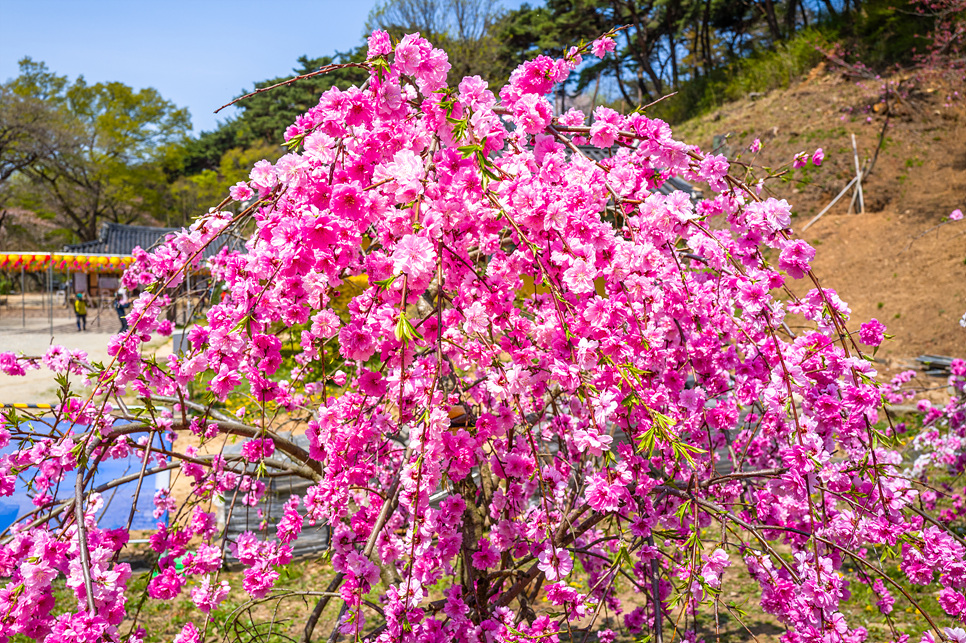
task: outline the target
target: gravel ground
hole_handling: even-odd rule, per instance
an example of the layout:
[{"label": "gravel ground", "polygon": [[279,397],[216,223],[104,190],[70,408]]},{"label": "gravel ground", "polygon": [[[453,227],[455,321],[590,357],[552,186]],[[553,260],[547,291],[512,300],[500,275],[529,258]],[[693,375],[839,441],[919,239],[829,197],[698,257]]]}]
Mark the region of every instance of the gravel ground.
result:
[{"label": "gravel ground", "polygon": [[[0,352],[8,351],[39,358],[52,344],[60,344],[72,350],[86,350],[90,360],[106,363],[110,360],[107,350],[109,338],[120,330],[120,322],[112,309],[90,310],[88,316],[87,331],[78,332],[72,311],[64,305],[55,305],[52,324],[47,312],[39,308],[39,297],[35,296],[33,302],[28,296],[25,320],[19,298],[15,295],[7,299],[6,305],[0,306]],[[57,387],[50,372],[45,369],[29,371],[25,377],[12,377],[0,373],[0,404],[24,403],[31,404],[44,403],[51,404],[57,401]],[[160,338],[145,346],[144,351],[163,356],[171,352],[171,338]]]}]

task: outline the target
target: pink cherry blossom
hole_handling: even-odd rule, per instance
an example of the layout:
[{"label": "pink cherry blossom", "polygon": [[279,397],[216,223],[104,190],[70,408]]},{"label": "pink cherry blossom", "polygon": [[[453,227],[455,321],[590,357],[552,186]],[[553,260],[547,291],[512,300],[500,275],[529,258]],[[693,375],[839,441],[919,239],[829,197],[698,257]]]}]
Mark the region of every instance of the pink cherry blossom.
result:
[{"label": "pink cherry blossom", "polygon": [[883,341],[886,328],[882,323],[875,319],[873,319],[860,325],[860,341],[869,346],[876,347],[880,345]]},{"label": "pink cherry blossom", "polygon": [[393,264],[395,271],[408,275],[414,278],[419,278],[430,273],[435,266],[436,254],[432,242],[424,237],[418,235],[410,234],[405,236],[397,243],[392,255]]},{"label": "pink cherry blossom", "polygon": [[243,181],[240,181],[230,188],[229,191],[231,198],[237,201],[242,202],[247,201],[252,198],[254,193],[247,183]]},{"label": "pink cherry blossom", "polygon": [[201,643],[200,635],[194,623],[189,622],[184,625],[180,633],[174,638],[174,643]]},{"label": "pink cherry blossom", "polygon": [[380,30],[375,30],[368,38],[368,51],[367,58],[371,59],[375,57],[389,55],[392,51],[392,44],[391,39],[388,33]]},{"label": "pink cherry blossom", "polygon": [[229,582],[223,580],[217,585],[213,585],[212,579],[208,576],[204,576],[198,585],[191,589],[190,594],[192,600],[201,612],[207,614],[216,609],[228,597],[230,590]]},{"label": "pink cherry blossom", "polygon": [[522,128],[525,133],[532,134],[542,132],[550,122],[552,115],[552,109],[549,103],[541,96],[534,94],[525,94],[514,104],[514,119]]},{"label": "pink cherry blossom", "polygon": [[612,38],[601,38],[593,41],[591,48],[594,56],[603,59],[607,52],[614,51],[616,47],[616,41]]},{"label": "pink cherry blossom", "polygon": [[570,554],[567,550],[561,549],[553,550],[547,549],[538,556],[538,567],[544,574],[549,582],[567,577],[573,568],[573,563]]}]

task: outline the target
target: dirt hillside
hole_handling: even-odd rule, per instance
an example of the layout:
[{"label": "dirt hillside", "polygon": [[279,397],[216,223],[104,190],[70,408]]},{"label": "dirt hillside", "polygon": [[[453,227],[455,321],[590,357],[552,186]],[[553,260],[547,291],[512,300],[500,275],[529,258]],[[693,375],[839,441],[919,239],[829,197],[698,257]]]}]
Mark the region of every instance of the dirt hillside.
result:
[{"label": "dirt hillside", "polygon": [[[878,354],[889,371],[924,353],[966,357],[966,329],[958,324],[966,309],[966,220],[942,222],[956,208],[966,211],[966,103],[963,99],[964,80],[905,76],[883,81],[858,81],[821,67],[787,90],[776,90],[756,99],[727,104],[716,112],[675,127],[675,137],[751,165],[776,169],[788,165],[795,154],[824,148],[825,160],[819,168],[806,167],[765,182],[772,195],[789,200],[794,209],[793,229],[818,250],[813,265],[824,287],[835,289],[852,308],[851,329],[875,316],[897,337],[883,345]],[[863,183],[866,213],[849,215],[849,194],[803,233],[802,228],[831,201],[856,174],[851,135],[855,135],[861,164],[872,157],[882,140],[872,172]],[[748,149],[755,138],[761,139],[762,151],[755,156]],[[796,281],[792,289],[801,295],[811,286]],[[883,92],[887,82],[898,91]],[[759,168],[754,171],[759,178],[768,174]]]}]

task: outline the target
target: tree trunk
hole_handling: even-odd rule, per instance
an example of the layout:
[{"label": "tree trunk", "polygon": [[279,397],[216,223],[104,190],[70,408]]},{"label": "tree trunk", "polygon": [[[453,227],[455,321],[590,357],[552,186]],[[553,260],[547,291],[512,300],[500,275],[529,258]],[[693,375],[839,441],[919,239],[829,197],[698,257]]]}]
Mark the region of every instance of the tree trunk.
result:
[{"label": "tree trunk", "polygon": [[649,60],[645,64],[644,69],[653,84],[654,90],[654,95],[653,97],[649,91],[647,91],[646,84],[642,85],[643,95],[640,100],[640,104],[643,104],[645,95],[648,102],[649,102],[663,95],[664,91],[664,82],[660,74],[656,72]]},{"label": "tree trunk", "polygon": [[797,0],[788,0],[786,7],[785,22],[785,37],[790,38],[796,30],[796,22]]},{"label": "tree trunk", "polygon": [[710,20],[711,0],[706,0],[705,3],[702,21],[703,39],[703,65],[705,69],[705,73],[709,74],[712,68],[712,58],[710,34]]},{"label": "tree trunk", "polygon": [[617,81],[619,90],[628,105],[632,105],[633,101],[630,96],[621,75],[621,67],[620,62],[616,57],[613,57],[615,64],[615,77]]},{"label": "tree trunk", "polygon": [[782,35],[775,11],[774,0],[764,0],[761,6],[763,10],[770,33],[774,42],[782,41]]},{"label": "tree trunk", "polygon": [[[642,20],[636,2],[629,2],[628,6],[636,40],[636,47],[628,47],[631,54],[636,60],[637,64],[638,96],[638,104],[643,104],[645,99],[649,102],[653,100],[644,77],[645,72],[651,80],[658,97],[661,93],[663,84],[650,63],[650,55],[652,47],[649,37],[646,19]],[[650,10],[652,4],[644,7],[645,12]]]},{"label": "tree trunk", "polygon": [[669,52],[672,81],[672,90],[677,91],[679,87],[679,81],[678,66],[676,52],[676,40],[673,31],[669,31],[667,35],[669,43]]},{"label": "tree trunk", "polygon": [[[694,35],[691,50],[692,58],[696,61],[700,59],[699,51],[700,45],[700,27],[695,26],[694,29]],[[701,76],[703,71],[700,65],[694,64],[694,72],[695,76]]]}]

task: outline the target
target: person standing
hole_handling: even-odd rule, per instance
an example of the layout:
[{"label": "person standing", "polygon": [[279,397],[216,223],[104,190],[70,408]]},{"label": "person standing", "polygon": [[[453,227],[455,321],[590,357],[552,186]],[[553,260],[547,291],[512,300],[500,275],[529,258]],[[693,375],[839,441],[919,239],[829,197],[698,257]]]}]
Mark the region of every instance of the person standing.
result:
[{"label": "person standing", "polygon": [[76,320],[77,328],[79,332],[82,330],[86,331],[87,303],[84,297],[84,293],[77,293],[73,304]]},{"label": "person standing", "polygon": [[115,297],[114,302],[114,308],[119,318],[121,325],[120,333],[128,330],[129,326],[126,320],[126,309],[131,305],[130,302],[124,300],[122,293],[118,292]]}]

